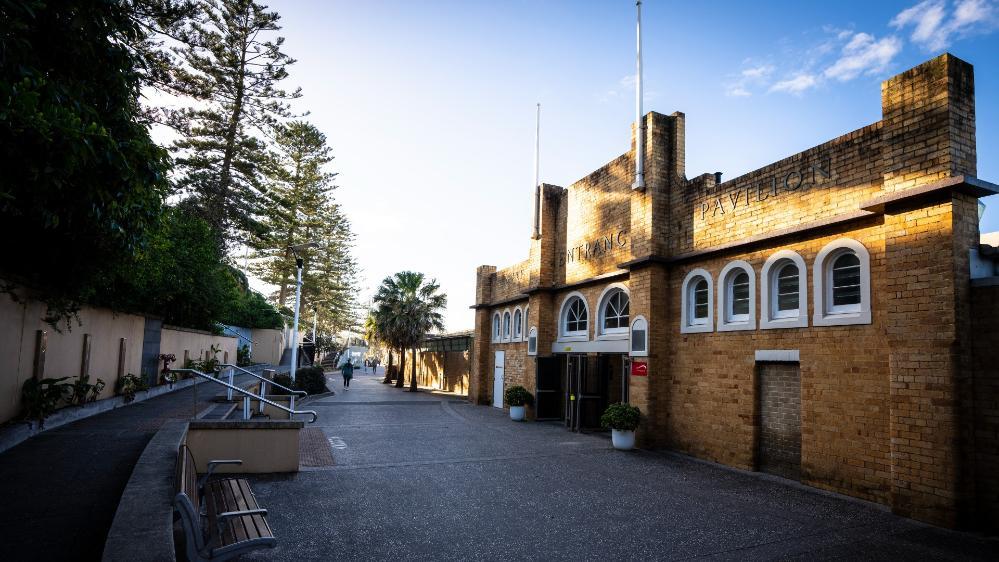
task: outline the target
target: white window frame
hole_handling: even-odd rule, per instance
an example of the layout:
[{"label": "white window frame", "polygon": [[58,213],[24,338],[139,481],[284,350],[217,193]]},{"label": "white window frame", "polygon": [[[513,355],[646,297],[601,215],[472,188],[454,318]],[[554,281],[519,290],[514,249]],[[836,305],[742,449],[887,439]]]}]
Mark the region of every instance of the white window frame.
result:
[{"label": "white window frame", "polygon": [[512,327],[512,315],[510,309],[504,309],[502,316],[502,342],[507,343],[511,341]]},{"label": "white window frame", "polygon": [[[714,331],[714,308],[713,304],[714,296],[714,287],[712,275],[702,268],[696,268],[687,274],[681,286],[681,333],[705,333]],[[703,276],[708,286],[708,317],[693,324],[693,293],[692,281]]]},{"label": "white window frame", "polygon": [[[647,357],[649,348],[649,324],[646,318],[640,314],[636,316],[632,317],[629,327],[629,338],[628,342],[629,348],[629,356],[636,357]],[[644,323],[644,348],[640,351],[633,351],[633,345],[632,338],[635,332],[634,328],[639,322]]]},{"label": "white window frame", "polygon": [[524,325],[523,312],[520,307],[514,308],[513,316],[512,341],[522,341],[523,339]]},{"label": "white window frame", "polygon": [[[529,315],[530,305],[526,305],[524,308],[523,317],[523,326],[525,327],[529,326]],[[523,333],[523,341],[528,341],[528,330],[524,328]]]},{"label": "white window frame", "polygon": [[[584,295],[577,291],[573,291],[564,298],[561,305],[557,319],[558,325],[557,327],[559,336],[558,341],[562,342],[585,341],[589,341],[589,331],[592,324],[593,316]],[[566,315],[568,311],[568,306],[575,297],[577,297],[582,300],[587,316],[587,325],[586,330],[570,332],[565,331],[566,321]]]},{"label": "white window frame", "polygon": [[[756,284],[755,271],[749,263],[743,260],[735,260],[727,264],[721,271],[718,277],[718,331],[733,331],[754,330],[756,326]],[[748,278],[749,301],[747,314],[737,315],[731,314],[730,309],[733,303],[733,284],[735,277],[740,273],[745,273]]]},{"label": "white window frame", "polygon": [[[607,286],[601,294],[598,300],[598,314],[596,331],[598,332],[597,340],[611,340],[628,339],[628,335],[630,331],[630,292],[627,287],[621,283],[614,283]],[[604,310],[609,298],[618,291],[622,292],[628,297],[629,303],[629,326],[622,328],[616,328],[604,329],[604,323],[605,315]]]},{"label": "white window frame", "polygon": [[492,343],[497,343],[501,342],[502,328],[502,324],[501,315],[499,311],[495,311],[493,315],[493,320],[492,327],[493,331],[492,336]]},{"label": "white window frame", "polygon": [[[761,311],[760,329],[775,329],[808,327],[808,270],[805,260],[796,252],[789,250],[780,250],[769,257],[764,264],[761,273],[760,295],[761,299],[760,313]],[[777,294],[778,272],[786,263],[792,263],[798,267],[798,277],[799,307],[796,315],[784,313],[778,314],[777,307]]]},{"label": "white window frame", "polygon": [[[859,325],[871,323],[871,303],[870,256],[868,250],[858,241],[847,238],[841,238],[829,243],[817,254],[813,267],[814,301],[813,326]],[[847,309],[832,306],[832,265],[839,256],[848,251],[855,253],[860,263],[860,303]]]},{"label": "white window frame", "polygon": [[527,343],[528,341],[527,354],[530,356],[537,356],[537,328],[532,326],[527,332]]}]

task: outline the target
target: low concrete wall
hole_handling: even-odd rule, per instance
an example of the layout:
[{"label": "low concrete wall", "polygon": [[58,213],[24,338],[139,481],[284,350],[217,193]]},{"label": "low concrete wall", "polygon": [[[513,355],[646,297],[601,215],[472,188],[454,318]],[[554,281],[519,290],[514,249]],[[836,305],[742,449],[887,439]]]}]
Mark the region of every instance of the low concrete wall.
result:
[{"label": "low concrete wall", "polygon": [[195,360],[204,359],[209,355],[211,346],[216,345],[221,349],[217,356],[220,362],[236,363],[237,338],[230,336],[220,336],[204,331],[172,326],[164,325],[161,335],[160,354],[173,353],[178,361],[171,367],[178,368],[183,367],[185,357]]},{"label": "low concrete wall", "polygon": [[229,473],[260,473],[297,472],[299,468],[299,433],[305,422],[297,421],[190,421],[186,442],[196,460],[198,473],[207,471],[207,461],[214,459],[243,459],[242,466],[220,466],[217,471]]},{"label": "low concrete wall", "polygon": [[134,468],[131,476],[122,495],[106,540],[102,560],[106,562],[117,561],[129,562],[139,560],[174,561],[175,557],[173,534],[173,510],[172,501],[176,491],[175,468],[178,451],[187,430],[187,423],[182,421],[167,421],[147,445]]},{"label": "low concrete wall", "polygon": [[252,347],[252,361],[258,363],[267,363],[273,365],[278,365],[286,345],[286,341],[283,330],[275,329],[253,329],[250,336],[254,343]]},{"label": "low concrete wall", "polygon": [[117,373],[121,338],[125,338],[124,373],[140,374],[145,321],[143,316],[114,313],[110,310],[85,307],[79,311],[79,323],[73,321],[70,327],[60,326],[61,332],[55,330],[43,321],[46,305],[37,301],[23,300],[16,302],[7,294],[0,294],[0,424],[21,414],[21,388],[24,382],[33,375],[33,370],[38,329],[45,332],[47,344],[44,360],[44,378],[77,377],[81,374],[85,337],[90,336],[91,344],[89,362],[90,383],[95,383],[99,377],[107,384],[99,399],[113,397]]}]

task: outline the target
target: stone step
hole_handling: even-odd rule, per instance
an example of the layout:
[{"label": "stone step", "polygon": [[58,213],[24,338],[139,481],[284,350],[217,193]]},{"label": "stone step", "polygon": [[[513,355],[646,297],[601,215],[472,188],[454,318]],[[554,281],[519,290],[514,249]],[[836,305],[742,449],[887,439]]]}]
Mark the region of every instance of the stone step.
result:
[{"label": "stone step", "polygon": [[235,403],[228,402],[217,404],[200,416],[200,419],[207,420],[222,420],[227,419],[232,412],[237,409],[238,405]]}]

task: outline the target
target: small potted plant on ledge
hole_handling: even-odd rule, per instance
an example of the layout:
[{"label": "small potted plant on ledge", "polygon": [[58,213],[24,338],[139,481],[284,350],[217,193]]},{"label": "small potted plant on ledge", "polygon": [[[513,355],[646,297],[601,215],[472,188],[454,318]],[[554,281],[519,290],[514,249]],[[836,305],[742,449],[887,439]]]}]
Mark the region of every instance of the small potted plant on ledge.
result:
[{"label": "small potted plant on ledge", "polygon": [[523,386],[515,385],[505,390],[505,398],[507,403],[510,407],[510,418],[515,421],[521,421],[525,419],[526,405],[533,403],[533,397]]},{"label": "small potted plant on ledge", "polygon": [[615,449],[624,450],[630,450],[634,448],[635,440],[635,430],[640,422],[641,413],[638,408],[624,403],[616,403],[607,407],[600,420],[601,426],[612,430],[612,444]]}]

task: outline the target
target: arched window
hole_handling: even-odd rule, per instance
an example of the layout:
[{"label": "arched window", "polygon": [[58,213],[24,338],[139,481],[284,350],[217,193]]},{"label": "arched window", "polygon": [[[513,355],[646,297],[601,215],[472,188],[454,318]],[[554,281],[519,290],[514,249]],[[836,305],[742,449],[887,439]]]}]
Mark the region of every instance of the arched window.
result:
[{"label": "arched window", "polygon": [[599,329],[601,335],[613,335],[624,339],[629,329],[629,294],[622,284],[614,284],[605,289],[599,300]]},{"label": "arched window", "polygon": [[702,269],[696,269],[688,273],[681,287],[681,333],[689,333],[708,332],[712,331],[713,317],[712,305],[713,295],[710,273]]},{"label": "arched window", "polygon": [[782,250],[775,253],[767,259],[761,271],[761,316],[760,329],[807,327],[808,323],[807,308],[807,268],[804,261],[798,253],[788,250]]},{"label": "arched window", "polygon": [[648,353],[648,321],[642,316],[637,316],[632,322],[630,330],[631,337],[630,350],[629,354],[632,356],[646,356]]},{"label": "arched window", "polygon": [[870,297],[870,261],[869,254],[865,247],[855,240],[843,238],[832,242],[824,247],[818,254],[814,265],[815,299],[815,309],[813,323],[818,326],[861,324],[869,324],[871,320]]},{"label": "arched window", "polygon": [[532,326],[528,332],[528,355],[536,355],[537,351],[537,328]]},{"label": "arched window", "polygon": [[742,260],[736,260],[726,265],[720,273],[718,290],[719,300],[719,331],[751,330],[756,328],[755,283],[755,272],[750,264]]},{"label": "arched window", "polygon": [[520,308],[516,308],[513,315],[513,337],[514,341],[521,341],[523,333],[523,317],[522,312]]},{"label": "arched window", "polygon": [[[529,305],[525,307],[523,317],[523,324],[525,327],[530,325],[529,316],[530,307]],[[526,341],[528,337],[527,330],[524,333],[524,340]]]},{"label": "arched window", "polygon": [[560,316],[560,327],[559,332],[562,340],[567,338],[585,340],[588,336],[588,309],[586,303],[581,294],[575,293],[566,298],[563,304]]},{"label": "arched window", "polygon": [[503,341],[510,341],[511,331],[511,315],[508,309],[503,314],[503,329],[502,333]]},{"label": "arched window", "polygon": [[500,315],[497,311],[493,316],[492,331],[492,342],[498,342],[501,340],[500,319]]}]

